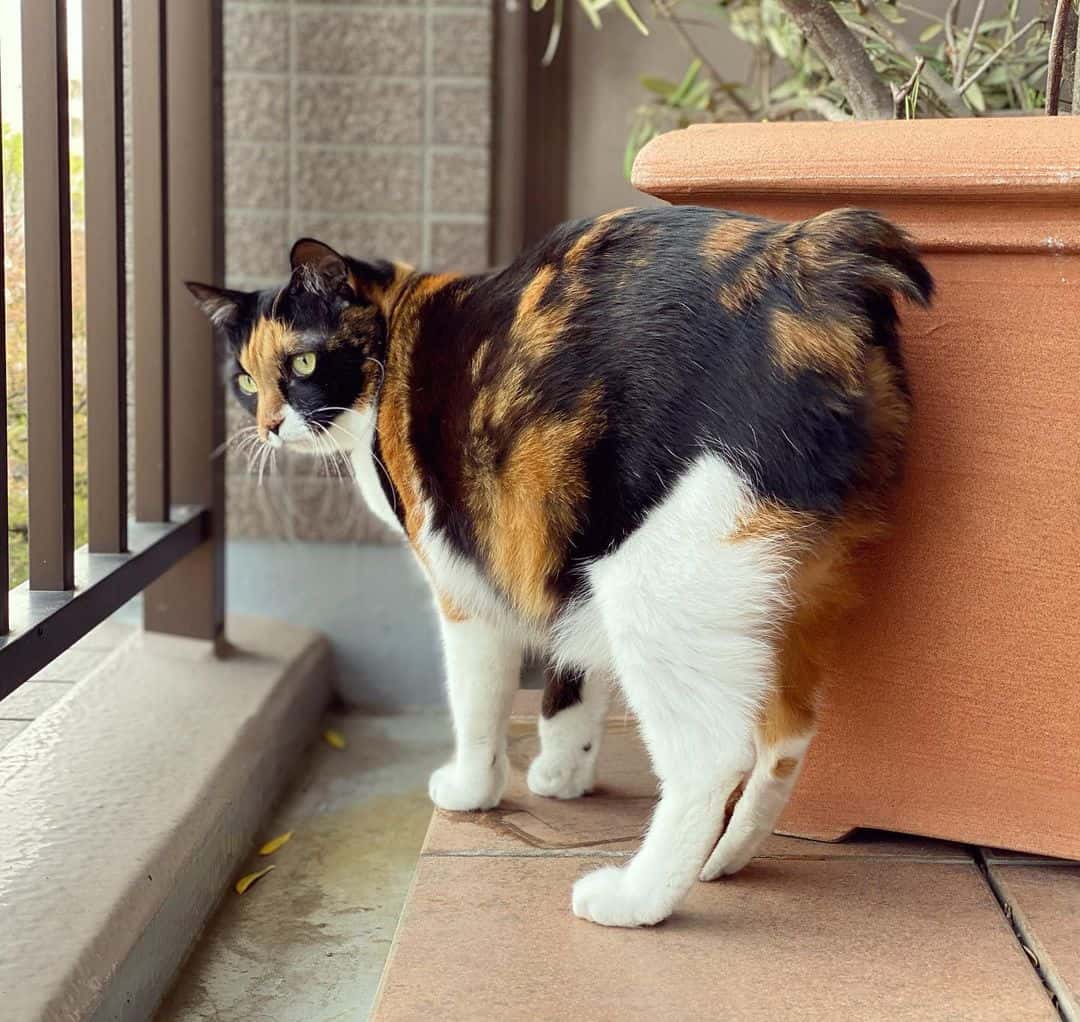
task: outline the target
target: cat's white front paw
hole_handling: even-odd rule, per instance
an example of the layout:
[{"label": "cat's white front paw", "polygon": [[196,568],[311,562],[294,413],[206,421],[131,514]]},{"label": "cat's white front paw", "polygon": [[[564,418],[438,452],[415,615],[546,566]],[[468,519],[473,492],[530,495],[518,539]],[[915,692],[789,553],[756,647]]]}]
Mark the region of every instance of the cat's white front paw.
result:
[{"label": "cat's white front paw", "polygon": [[447,811],[466,811],[493,809],[500,801],[505,783],[505,765],[467,769],[452,761],[434,771],[429,780],[429,797],[436,806]]},{"label": "cat's white front paw", "polygon": [[527,783],[530,790],[537,795],[562,799],[578,798],[592,790],[595,772],[595,759],[590,752],[579,751],[576,756],[563,750],[556,752],[543,752],[531,762],[527,776]]},{"label": "cat's white front paw", "polygon": [[657,898],[655,891],[642,888],[626,867],[609,866],[598,869],[575,882],[572,894],[572,908],[576,916],[606,926],[630,927],[656,925],[669,915],[673,909]]}]

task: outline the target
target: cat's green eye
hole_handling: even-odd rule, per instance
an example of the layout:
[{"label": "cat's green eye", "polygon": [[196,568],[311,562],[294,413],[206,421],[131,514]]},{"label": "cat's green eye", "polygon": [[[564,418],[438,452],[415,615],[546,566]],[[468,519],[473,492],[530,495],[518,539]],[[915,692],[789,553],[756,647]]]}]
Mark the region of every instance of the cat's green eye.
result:
[{"label": "cat's green eye", "polygon": [[242,373],[237,375],[236,380],[237,385],[241,392],[250,395],[256,394],[258,389],[256,382],[250,375]]},{"label": "cat's green eye", "polygon": [[311,375],[314,371],[317,357],[315,352],[304,352],[293,357],[291,364],[293,373],[299,377],[306,377]]}]

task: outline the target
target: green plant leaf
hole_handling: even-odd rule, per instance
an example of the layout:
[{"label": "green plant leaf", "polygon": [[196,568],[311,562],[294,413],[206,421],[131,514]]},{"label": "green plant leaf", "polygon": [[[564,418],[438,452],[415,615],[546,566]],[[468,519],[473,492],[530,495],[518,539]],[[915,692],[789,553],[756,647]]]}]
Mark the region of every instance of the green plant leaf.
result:
[{"label": "green plant leaf", "polygon": [[681,104],[696,81],[702,66],[700,59],[695,59],[690,64],[681,82],[673,93],[669,95],[668,102],[675,107]]},{"label": "green plant leaf", "polygon": [[551,65],[557,52],[561,36],[564,16],[564,0],[555,0],[555,7],[547,45],[541,60],[541,65],[546,67]]},{"label": "green plant leaf", "polygon": [[978,82],[974,82],[965,91],[964,95],[974,110],[983,113],[986,109],[986,102]]},{"label": "green plant leaf", "polygon": [[939,22],[927,26],[920,34],[919,41],[923,43],[929,42],[937,37],[943,30],[943,24]]},{"label": "green plant leaf", "polygon": [[696,109],[706,109],[712,92],[711,83],[709,80],[702,80],[696,84],[692,90],[686,95],[683,105],[686,107]]},{"label": "green plant leaf", "polygon": [[639,31],[642,35],[649,36],[649,30],[632,5],[629,0],[614,0],[616,5],[624,15]]},{"label": "green plant leaf", "polygon": [[602,26],[597,10],[600,5],[592,3],[591,0],[578,0],[580,7],[586,15],[595,29],[600,29]]},{"label": "green plant leaf", "polygon": [[639,79],[640,84],[649,91],[667,100],[670,96],[678,87],[678,84],[663,78],[645,75],[641,75]]}]

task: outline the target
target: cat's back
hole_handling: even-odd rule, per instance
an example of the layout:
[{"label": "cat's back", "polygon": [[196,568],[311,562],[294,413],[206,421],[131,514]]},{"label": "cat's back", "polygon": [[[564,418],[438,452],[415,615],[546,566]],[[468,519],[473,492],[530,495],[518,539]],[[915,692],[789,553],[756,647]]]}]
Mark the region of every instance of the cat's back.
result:
[{"label": "cat's back", "polygon": [[898,470],[909,413],[893,296],[927,301],[933,285],[908,237],[871,211],[839,210],[791,225],[693,206],[621,211],[562,225],[503,270],[446,284],[426,307],[411,372],[411,433],[437,525],[463,554],[480,559],[509,592],[524,564],[534,562],[536,603],[573,580],[572,567],[615,550],[703,457],[712,454],[734,469],[761,502],[798,514],[837,516],[856,492],[874,501]]}]

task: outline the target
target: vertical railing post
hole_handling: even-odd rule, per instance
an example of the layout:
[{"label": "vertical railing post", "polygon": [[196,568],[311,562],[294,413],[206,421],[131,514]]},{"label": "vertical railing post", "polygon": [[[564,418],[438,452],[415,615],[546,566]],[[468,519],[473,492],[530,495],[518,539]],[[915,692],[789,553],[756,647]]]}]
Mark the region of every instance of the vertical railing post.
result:
[{"label": "vertical railing post", "polygon": [[223,435],[224,411],[221,379],[210,325],[182,288],[185,280],[220,282],[223,275],[221,44],[221,0],[166,0],[167,20],[166,44],[167,148],[169,166],[167,212],[171,408],[177,410],[171,425],[171,492],[177,503],[200,503],[210,508],[211,535],[206,542],[145,592],[147,628],[214,640],[222,637],[224,613],[224,494],[223,459],[213,457]]},{"label": "vertical railing post", "polygon": [[115,554],[127,549],[127,393],[126,370],[126,292],[124,250],[124,178],[123,115],[122,0],[83,0],[83,54],[85,169],[87,370],[89,525],[89,551]]},{"label": "vertical railing post", "polygon": [[65,0],[22,0],[22,14],[25,237],[28,420],[30,588],[40,590],[69,590],[74,588],[74,488],[68,99]]},{"label": "vertical railing post", "polygon": [[135,516],[140,521],[167,521],[169,516],[169,389],[168,326],[169,278],[166,203],[168,167],[166,156],[165,40],[167,35],[165,0],[138,0],[132,8],[133,247],[134,283],[135,411]]}]

